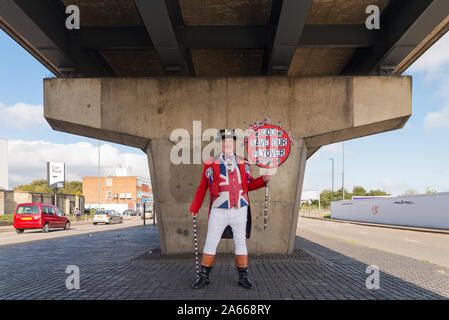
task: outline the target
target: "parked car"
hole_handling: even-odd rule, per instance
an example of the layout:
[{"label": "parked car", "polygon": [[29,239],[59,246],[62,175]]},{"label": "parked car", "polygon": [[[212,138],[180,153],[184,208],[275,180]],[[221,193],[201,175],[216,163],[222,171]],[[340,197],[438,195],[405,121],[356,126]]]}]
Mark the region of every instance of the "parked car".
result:
[{"label": "parked car", "polygon": [[123,223],[123,217],[117,211],[113,210],[99,210],[101,211],[96,211],[93,218],[93,224],[95,225],[98,223],[103,223],[107,224],[116,223]]},{"label": "parked car", "polygon": [[136,216],[140,215],[140,212],[133,210],[125,210],[123,213],[123,215]]},{"label": "parked car", "polygon": [[150,220],[153,216],[153,211],[151,210],[147,211],[145,213],[146,218],[150,218]]},{"label": "parked car", "polygon": [[[147,211],[145,214],[145,218],[148,219],[153,219],[153,212],[151,211]],[[143,214],[141,214],[141,218],[143,219],[144,218]]]},{"label": "parked car", "polygon": [[70,229],[70,219],[55,206],[54,205],[39,203],[24,203],[17,205],[17,206],[14,212],[14,218],[13,225],[17,233],[23,233],[25,229],[40,229],[44,232],[48,232],[52,228],[62,228],[66,230]]},{"label": "parked car", "polygon": [[128,210],[130,209],[123,211],[122,215],[125,216],[125,215],[127,216],[131,216],[136,215],[132,213],[134,213],[134,210]]}]

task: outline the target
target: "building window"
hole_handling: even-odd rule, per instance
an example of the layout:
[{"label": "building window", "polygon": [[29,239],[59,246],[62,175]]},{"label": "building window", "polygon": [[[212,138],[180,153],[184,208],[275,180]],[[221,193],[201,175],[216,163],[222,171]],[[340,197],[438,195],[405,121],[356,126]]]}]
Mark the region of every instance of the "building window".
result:
[{"label": "building window", "polygon": [[106,181],[106,186],[108,187],[112,187],[112,178],[107,178]]},{"label": "building window", "polygon": [[107,191],[107,199],[112,199],[112,191]]}]

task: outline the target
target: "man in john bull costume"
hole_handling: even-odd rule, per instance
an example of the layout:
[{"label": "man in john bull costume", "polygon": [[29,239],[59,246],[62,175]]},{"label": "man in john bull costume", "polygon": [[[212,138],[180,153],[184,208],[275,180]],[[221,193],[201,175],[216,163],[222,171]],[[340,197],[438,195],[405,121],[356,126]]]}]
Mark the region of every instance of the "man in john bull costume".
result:
[{"label": "man in john bull costume", "polygon": [[248,254],[245,239],[250,237],[251,227],[251,213],[248,192],[254,190],[265,187],[266,182],[270,180],[270,176],[264,176],[257,178],[252,178],[249,162],[235,154],[235,145],[236,137],[233,129],[223,129],[218,133],[217,142],[221,141],[222,146],[221,153],[215,157],[205,161],[200,183],[190,208],[193,217],[196,216],[203,202],[207,189],[209,189],[210,199],[208,229],[205,244],[203,249],[201,265],[198,276],[192,284],[192,288],[201,288],[209,284],[209,275],[214,265],[216,250],[221,238],[229,239],[233,238],[235,246],[235,261],[240,285],[249,289],[255,286],[248,276]]}]

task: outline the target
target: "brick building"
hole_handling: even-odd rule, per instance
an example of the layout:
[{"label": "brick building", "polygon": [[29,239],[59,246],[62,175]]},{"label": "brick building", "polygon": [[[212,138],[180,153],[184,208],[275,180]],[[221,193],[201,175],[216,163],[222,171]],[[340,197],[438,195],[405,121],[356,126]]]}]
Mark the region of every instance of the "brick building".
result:
[{"label": "brick building", "polygon": [[56,194],[56,200],[54,195],[42,193],[24,191],[4,190],[0,190],[0,215],[6,215],[13,214],[17,205],[21,203],[38,203],[55,204],[60,210],[66,214],[74,214],[75,208],[79,208],[80,212],[84,212],[84,198],[82,195],[78,195]]},{"label": "brick building", "polygon": [[131,209],[139,211],[143,211],[143,202],[153,203],[153,198],[150,181],[136,176],[110,176],[106,177],[83,177],[83,194],[85,198],[86,208],[97,208],[100,202],[100,207],[114,209],[118,211],[123,211],[127,209]]}]

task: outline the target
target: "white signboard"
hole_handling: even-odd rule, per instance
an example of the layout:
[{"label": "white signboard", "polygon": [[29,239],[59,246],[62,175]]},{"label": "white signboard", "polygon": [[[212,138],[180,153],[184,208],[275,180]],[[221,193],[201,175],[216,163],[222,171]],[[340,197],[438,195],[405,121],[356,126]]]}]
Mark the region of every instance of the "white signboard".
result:
[{"label": "white signboard", "polygon": [[60,162],[47,162],[47,183],[49,188],[64,188],[65,186],[65,164]]},{"label": "white signboard", "polygon": [[384,224],[398,225],[444,229],[449,229],[449,211],[448,207],[449,199],[449,192],[434,194],[385,198],[350,200],[340,201],[331,203],[331,218],[345,220]]},{"label": "white signboard", "polygon": [[320,195],[318,191],[303,191],[302,190],[301,201],[316,200],[320,200]]}]

